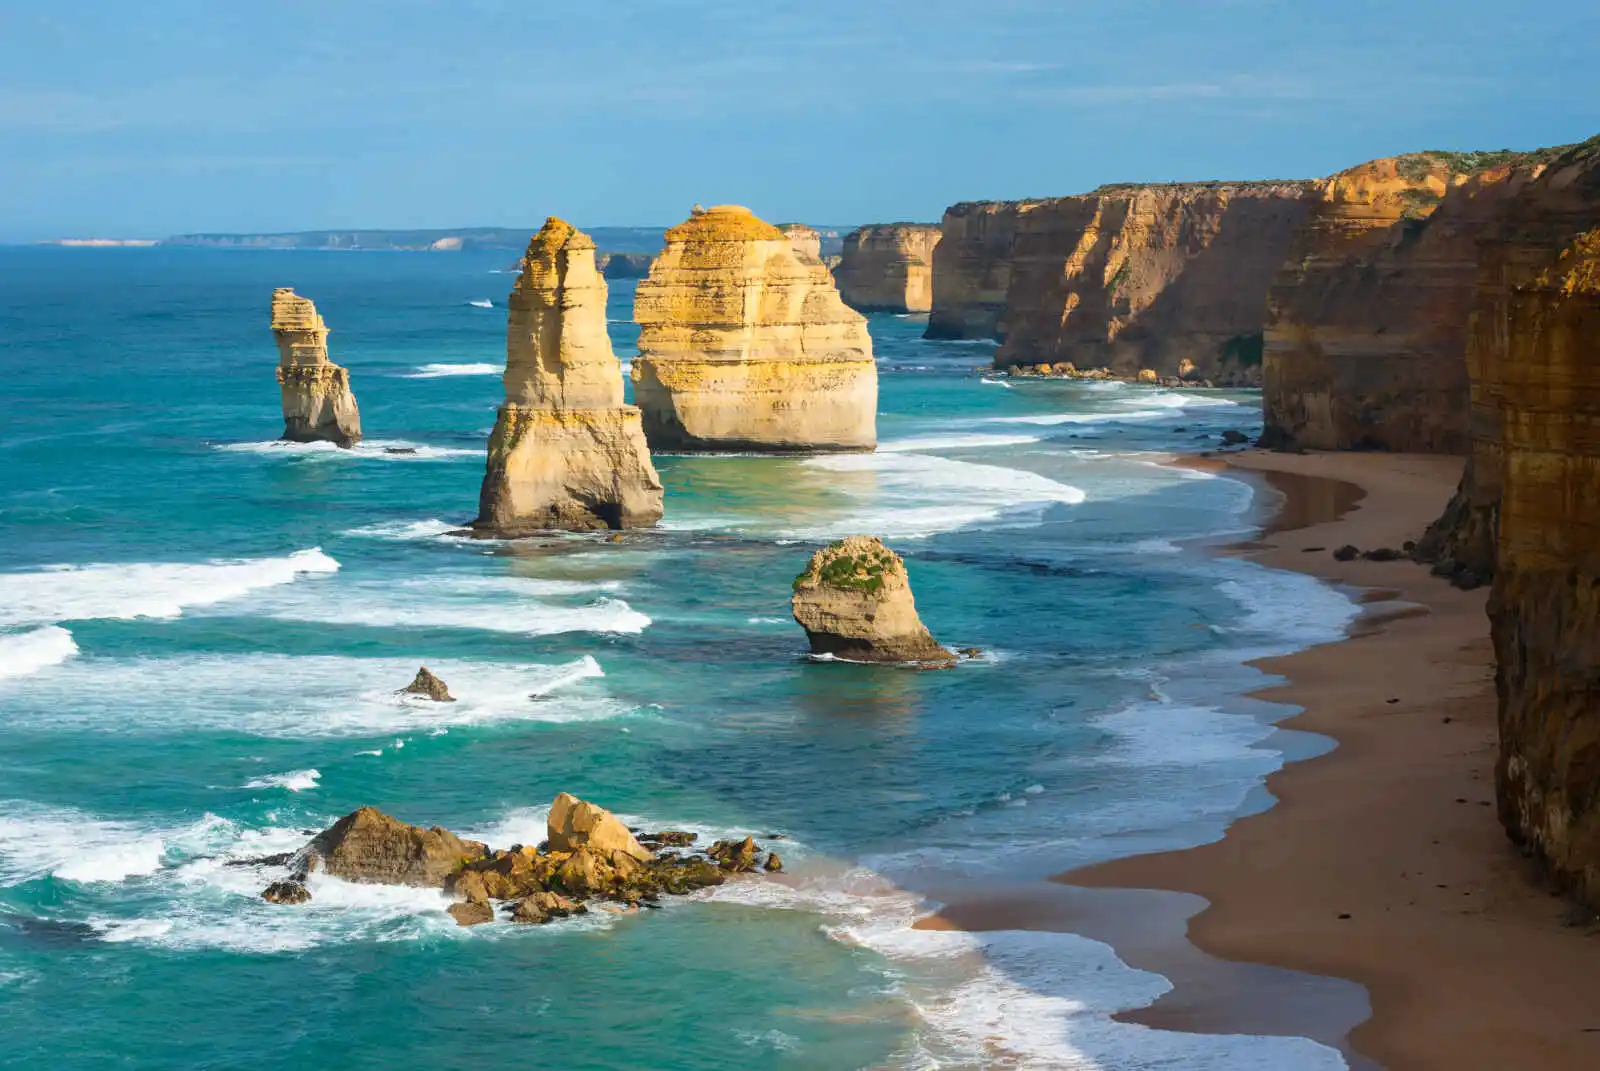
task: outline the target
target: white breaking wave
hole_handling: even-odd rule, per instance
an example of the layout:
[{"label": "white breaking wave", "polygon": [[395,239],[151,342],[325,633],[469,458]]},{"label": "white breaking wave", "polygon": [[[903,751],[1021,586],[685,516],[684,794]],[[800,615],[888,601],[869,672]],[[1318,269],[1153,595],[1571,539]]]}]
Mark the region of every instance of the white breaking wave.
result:
[{"label": "white breaking wave", "polygon": [[1015,389],[1013,384],[1002,380],[984,378],[980,378],[980,383],[984,385],[993,385],[1000,386],[1007,389]]},{"label": "white breaking wave", "polygon": [[[221,731],[284,739],[367,737],[390,740],[397,734],[451,727],[520,722],[562,723],[611,719],[629,714],[632,708],[595,687],[578,687],[582,682],[605,677],[602,667],[591,655],[556,664],[510,664],[452,659],[423,659],[448,685],[457,702],[439,703],[398,693],[414,678],[419,660],[261,655],[188,655],[159,658],[85,661],[69,664],[61,673],[32,677],[22,702],[8,702],[10,723],[46,731],[150,732]],[[263,778],[248,787],[291,787]],[[289,779],[311,771],[276,776]]]},{"label": "white breaking wave", "polygon": [[152,874],[161,868],[169,845],[183,846],[205,839],[221,820],[209,815],[197,823],[173,830],[159,830],[124,822],[104,820],[73,809],[47,807],[29,802],[12,800],[0,803],[0,886],[12,886],[51,875],[59,879],[81,883],[115,882]]},{"label": "white breaking wave", "polygon": [[1335,589],[1305,574],[1269,569],[1258,564],[1235,559],[1220,559],[1212,565],[1233,575],[1216,586],[1246,612],[1242,624],[1228,630],[1254,642],[1246,658],[1285,653],[1344,638],[1350,623],[1360,614],[1360,607]]},{"label": "white breaking wave", "polygon": [[889,452],[882,454],[841,454],[808,459],[804,465],[833,474],[836,489],[860,504],[840,515],[802,528],[779,531],[778,536],[808,540],[832,539],[866,530],[885,538],[918,538],[963,528],[1035,520],[1041,510],[1056,504],[1077,504],[1085,501],[1084,491],[1032,472],[919,454]]},{"label": "white breaking wave", "polygon": [[401,461],[434,461],[465,457],[483,457],[487,449],[430,446],[401,440],[364,440],[350,448],[342,448],[331,442],[317,442],[301,443],[282,440],[219,444],[216,448],[223,451],[275,457],[327,460],[343,459]]},{"label": "white breaking wave", "polygon": [[503,366],[490,363],[470,363],[458,364],[436,363],[422,365],[415,372],[408,374],[405,378],[424,379],[459,376],[477,376],[500,375],[504,372]]},{"label": "white breaking wave", "polygon": [[25,632],[0,635],[0,679],[26,676],[51,666],[58,665],[78,654],[79,648],[68,630],[52,625]]},{"label": "white breaking wave", "polygon": [[473,307],[482,308],[493,308],[494,306],[492,299],[477,299],[470,300],[467,304]]},{"label": "white breaking wave", "polygon": [[33,572],[0,574],[0,627],[99,619],[172,618],[180,616],[186,608],[211,606],[260,590],[288,584],[304,576],[337,572],[339,563],[315,547],[281,557],[189,563],[141,563],[56,566]]},{"label": "white breaking wave", "polygon": [[433,538],[442,536],[449,532],[458,530],[462,527],[433,517],[426,520],[409,522],[403,521],[386,522],[354,529],[346,530],[345,535],[360,536],[405,541]]},{"label": "white breaking wave", "polygon": [[281,788],[296,793],[317,787],[321,776],[320,772],[314,768],[280,774],[269,775],[249,780],[241,787],[248,788]]},{"label": "white breaking wave", "polygon": [[993,434],[973,433],[971,434],[921,436],[883,442],[878,445],[878,452],[900,453],[931,450],[981,448],[1031,444],[1040,441],[1040,436],[1023,434]]},{"label": "white breaking wave", "polygon": [[1129,409],[1088,413],[1070,413],[1036,414],[986,418],[989,423],[1015,423],[1046,426],[1069,424],[1092,424],[1125,421],[1141,422],[1171,416],[1169,409]]}]

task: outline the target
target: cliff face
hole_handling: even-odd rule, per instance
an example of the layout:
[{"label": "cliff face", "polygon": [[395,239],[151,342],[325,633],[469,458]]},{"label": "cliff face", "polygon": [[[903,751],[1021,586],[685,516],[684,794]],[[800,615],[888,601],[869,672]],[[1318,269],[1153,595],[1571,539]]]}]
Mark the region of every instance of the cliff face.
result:
[{"label": "cliff face", "polygon": [[277,374],[285,423],[284,439],[298,442],[329,441],[348,448],[362,439],[358,407],[350,387],[348,370],[329,361],[326,341],[329,330],[311,300],[296,295],[291,288],[276,288],[272,297],[271,326],[280,353]]},{"label": "cliff face", "polygon": [[941,227],[930,224],[895,223],[861,227],[845,236],[839,266],[834,272],[843,301],[859,311],[928,312],[933,304],[933,253],[941,238]]},{"label": "cliff face", "polygon": [[1470,443],[1466,359],[1467,322],[1477,282],[1477,239],[1535,172],[1519,155],[1423,153],[1368,162],[1318,183],[1312,210],[1273,286],[1265,342],[1264,419],[1268,443],[1317,449],[1378,449],[1409,452],[1465,453]]},{"label": "cliff face", "polygon": [[640,324],[639,357],[632,363],[635,396],[652,449],[668,451],[721,450],[797,451],[874,449],[877,376],[864,317],[844,306],[825,265],[805,248],[798,255],[788,235],[739,206],[720,206],[697,213],[666,233],[666,246],[635,293],[635,320]]},{"label": "cliff face", "polygon": [[1094,193],[1038,202],[1016,217],[1004,317],[1004,342],[994,360],[1002,366],[1065,362],[1132,378],[1147,369],[1161,376],[1181,375],[1235,385],[1259,382],[1259,357],[1268,286],[1305,214],[1306,184],[1292,183],[1215,183],[1108,187]]},{"label": "cliff face", "polygon": [[1473,319],[1474,372],[1488,389],[1478,395],[1499,411],[1498,448],[1473,458],[1478,467],[1499,459],[1500,498],[1496,573],[1489,609],[1498,666],[1500,749],[1497,776],[1500,818],[1511,836],[1541,859],[1556,882],[1592,906],[1600,907],[1600,143],[1599,137],[1558,157],[1516,198],[1484,244],[1481,284]]},{"label": "cliff face", "polygon": [[487,535],[513,536],[539,530],[642,527],[652,525],[662,516],[662,488],[645,444],[639,409],[623,404],[621,369],[606,332],[607,285],[596,268],[593,240],[553,216],[531,240],[508,304],[506,403],[499,408],[491,439],[475,529]]},{"label": "cliff face", "polygon": [[941,224],[941,237],[933,252],[932,299],[929,324],[924,335],[930,339],[1004,339],[1005,318],[1011,274],[1012,248],[1019,220],[1041,202],[1033,201],[959,203],[946,209]]}]

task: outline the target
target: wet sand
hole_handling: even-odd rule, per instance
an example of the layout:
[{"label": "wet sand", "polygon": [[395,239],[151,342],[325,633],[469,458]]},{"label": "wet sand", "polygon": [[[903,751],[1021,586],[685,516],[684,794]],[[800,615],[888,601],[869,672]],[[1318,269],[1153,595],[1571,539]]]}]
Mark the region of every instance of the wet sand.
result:
[{"label": "wet sand", "polygon": [[[1057,893],[1015,889],[954,903],[918,925],[986,929],[1065,929],[1109,942],[1130,965],[1163,972],[1176,987],[1156,1004],[1121,1017],[1163,1029],[1302,1034],[1343,1048],[1352,1066],[1425,1069],[1600,1069],[1600,936],[1569,925],[1565,902],[1548,894],[1503,835],[1492,808],[1496,718],[1484,591],[1458,592],[1410,561],[1340,563],[1330,553],[1339,546],[1396,547],[1419,534],[1440,512],[1459,476],[1461,462],[1446,458],[1367,454],[1290,455],[1248,452],[1225,462],[1283,493],[1281,507],[1258,539],[1230,552],[1346,586],[1365,607],[1348,640],[1256,664],[1288,682],[1257,693],[1258,698],[1305,708],[1283,726],[1331,736],[1338,748],[1282,769],[1267,780],[1278,805],[1235,822],[1221,841],[1194,849],[1115,861],[1062,876]],[[1175,938],[1184,918],[1192,946]]]}]

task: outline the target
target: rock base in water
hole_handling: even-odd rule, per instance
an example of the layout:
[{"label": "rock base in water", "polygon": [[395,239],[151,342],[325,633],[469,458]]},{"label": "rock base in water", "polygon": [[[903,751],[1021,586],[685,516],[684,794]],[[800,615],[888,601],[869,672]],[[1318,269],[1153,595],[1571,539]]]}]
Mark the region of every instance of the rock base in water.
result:
[{"label": "rock base in water", "polygon": [[919,620],[903,560],[874,537],[852,536],[817,551],[804,571],[793,583],[792,614],[806,631],[813,653],[854,661],[948,665],[958,660],[955,655],[937,643]]},{"label": "rock base in water", "polygon": [[454,697],[449,693],[447,685],[425,666],[421,666],[412,682],[399,692],[400,694],[417,695],[438,702],[455,702]]},{"label": "rock base in water", "polygon": [[284,440],[300,442],[329,441],[347,449],[362,439],[359,413],[350,384],[348,370],[331,362],[326,345],[328,328],[310,300],[295,294],[291,288],[277,288],[272,297],[271,326],[280,353],[277,377],[281,390],[282,409],[285,422]]}]

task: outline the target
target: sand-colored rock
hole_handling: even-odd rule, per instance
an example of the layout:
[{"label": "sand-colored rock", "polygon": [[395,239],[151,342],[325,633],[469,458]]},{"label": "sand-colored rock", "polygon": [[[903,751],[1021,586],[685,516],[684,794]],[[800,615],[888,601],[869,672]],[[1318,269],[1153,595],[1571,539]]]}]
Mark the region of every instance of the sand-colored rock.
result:
[{"label": "sand-colored rock", "polygon": [[551,852],[576,852],[580,847],[593,851],[603,858],[610,858],[619,853],[640,860],[649,860],[654,854],[642,846],[625,825],[610,812],[598,806],[564,792],[553,800],[547,819],[548,843]]},{"label": "sand-colored rock", "polygon": [[595,267],[594,242],[572,226],[552,216],[530,243],[508,303],[506,401],[499,409],[490,442],[475,531],[491,536],[514,536],[547,529],[629,528],[653,525],[662,516],[662,487],[648,453],[638,408],[624,404],[621,369],[606,331],[607,284]]},{"label": "sand-colored rock", "polygon": [[821,253],[821,234],[810,226],[799,223],[786,223],[777,225],[789,242],[792,251],[804,262],[809,263],[813,261],[819,264],[824,264]]},{"label": "sand-colored rock", "polygon": [[1367,162],[1319,182],[1312,210],[1272,288],[1265,346],[1264,408],[1265,440],[1269,445],[1318,449],[1380,449],[1407,452],[1466,453],[1470,442],[1466,361],[1467,323],[1477,283],[1478,240],[1507,203],[1538,171],[1533,155],[1421,153]]},{"label": "sand-colored rock", "polygon": [[424,829],[401,822],[367,805],[353,812],[314,838],[304,850],[305,869],[356,882],[441,887],[447,876],[467,862],[483,857],[487,849],[482,843],[463,839],[441,828]]},{"label": "sand-colored rock", "polygon": [[839,266],[834,273],[843,301],[858,311],[886,311],[900,313],[928,312],[933,305],[933,257],[942,233],[939,224],[892,223],[861,227],[845,235]]},{"label": "sand-colored rock", "polygon": [[1479,293],[1472,324],[1474,372],[1486,388],[1476,399],[1491,399],[1500,419],[1496,448],[1474,456],[1476,466],[1492,465],[1498,453],[1500,493],[1496,571],[1489,607],[1497,663],[1500,741],[1497,781],[1500,817],[1510,835],[1538,858],[1556,883],[1595,909],[1600,906],[1600,571],[1600,137],[1557,156],[1514,200],[1485,241]]},{"label": "sand-colored rock", "polygon": [[400,694],[417,695],[436,702],[455,702],[445,682],[434,674],[425,666],[421,666],[410,684],[400,690]]},{"label": "sand-colored rock", "polygon": [[788,236],[740,206],[721,206],[701,211],[666,233],[666,247],[636,291],[635,318],[640,325],[639,356],[632,364],[635,395],[651,447],[659,451],[849,451],[874,449],[877,377],[864,318],[843,304],[822,261],[797,254]]},{"label": "sand-colored rock", "polygon": [[1300,182],[1214,182],[1107,186],[1092,193],[1027,204],[1015,220],[997,367],[1070,362],[1081,368],[1107,368],[1113,376],[1130,379],[1147,369],[1159,379],[1176,377],[1187,364],[1190,377],[1230,385],[1258,385],[1267,289],[1305,215],[1308,184]]},{"label": "sand-colored rock", "polygon": [[1035,201],[966,202],[947,207],[941,222],[941,238],[933,250],[932,298],[926,339],[1004,339],[1014,241],[1020,220],[1042,202]]},{"label": "sand-colored rock", "polygon": [[873,537],[849,536],[814,553],[805,571],[794,580],[791,608],[796,621],[806,630],[813,654],[824,654],[854,661],[952,663],[957,658],[935,641],[919,618],[902,558]]},{"label": "sand-colored rock", "polygon": [[329,441],[347,449],[362,439],[359,412],[350,384],[348,370],[329,361],[326,339],[330,332],[311,300],[295,294],[292,288],[276,288],[272,295],[271,326],[279,352],[278,376],[285,424],[283,439],[296,442]]}]

